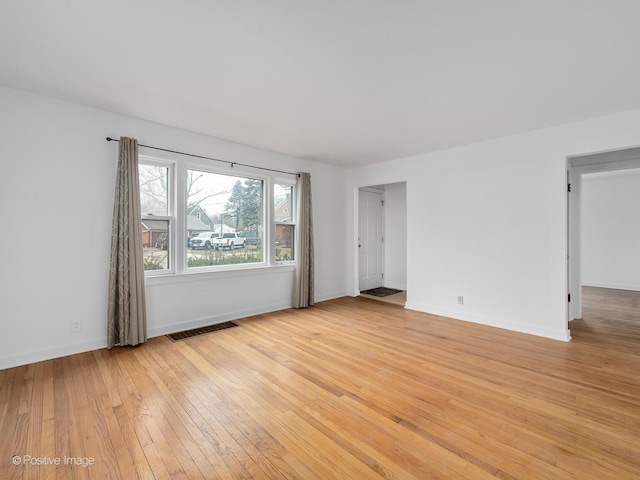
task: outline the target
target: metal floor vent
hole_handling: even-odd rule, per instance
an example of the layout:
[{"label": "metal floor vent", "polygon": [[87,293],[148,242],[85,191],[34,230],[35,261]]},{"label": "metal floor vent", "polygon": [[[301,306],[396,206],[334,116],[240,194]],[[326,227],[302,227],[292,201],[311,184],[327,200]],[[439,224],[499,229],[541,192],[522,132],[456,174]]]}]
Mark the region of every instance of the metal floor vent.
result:
[{"label": "metal floor vent", "polygon": [[166,335],[170,340],[175,341],[181,340],[226,329],[238,326],[236,323],[230,321],[217,324],[185,331],[184,331]]}]

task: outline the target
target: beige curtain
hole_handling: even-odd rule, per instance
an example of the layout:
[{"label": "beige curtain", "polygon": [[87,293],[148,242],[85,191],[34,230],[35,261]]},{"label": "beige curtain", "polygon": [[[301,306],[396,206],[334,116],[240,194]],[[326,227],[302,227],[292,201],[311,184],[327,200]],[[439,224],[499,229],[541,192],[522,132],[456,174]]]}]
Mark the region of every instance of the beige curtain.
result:
[{"label": "beige curtain", "polygon": [[312,213],[311,181],[309,173],[300,173],[297,182],[297,227],[298,231],[297,235],[298,239],[297,258],[294,282],[294,293],[293,304],[294,308],[304,308],[314,304],[314,249]]},{"label": "beige curtain", "polygon": [[119,143],[119,157],[116,182],[111,241],[111,253],[109,275],[108,308],[108,349],[114,346],[136,345],[145,342],[147,337],[142,240],[142,228],[138,170],[138,145],[135,139],[121,137]]}]

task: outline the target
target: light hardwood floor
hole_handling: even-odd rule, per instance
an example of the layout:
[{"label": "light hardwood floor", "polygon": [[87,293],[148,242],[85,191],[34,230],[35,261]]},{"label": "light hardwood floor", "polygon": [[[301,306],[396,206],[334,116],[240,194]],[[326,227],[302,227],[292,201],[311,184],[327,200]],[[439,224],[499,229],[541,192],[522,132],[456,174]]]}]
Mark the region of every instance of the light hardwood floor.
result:
[{"label": "light hardwood floor", "polygon": [[[251,478],[274,479],[460,478],[579,479],[640,479],[640,334],[639,293],[585,288],[585,317],[570,324],[573,342],[564,343],[409,311],[397,306],[355,298],[332,300],[302,311],[289,310],[241,320],[239,327],[175,343],[162,336],[136,348],[102,350],[0,371],[0,478],[184,479]],[[64,456],[94,459],[90,466],[12,464],[13,456],[65,463]]]}]

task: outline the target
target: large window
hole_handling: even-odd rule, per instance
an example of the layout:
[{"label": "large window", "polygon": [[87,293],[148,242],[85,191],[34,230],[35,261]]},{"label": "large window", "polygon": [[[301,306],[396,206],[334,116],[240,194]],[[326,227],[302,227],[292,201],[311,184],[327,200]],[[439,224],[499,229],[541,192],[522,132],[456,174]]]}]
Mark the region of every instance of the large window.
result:
[{"label": "large window", "polygon": [[227,169],[204,162],[187,163],[181,157],[170,160],[141,156],[139,162],[144,252],[144,266],[148,276],[189,273],[270,266],[295,263],[294,180],[276,179],[268,174],[255,174],[252,170]]},{"label": "large window", "polygon": [[159,271],[163,273],[173,271],[170,243],[171,233],[173,226],[170,204],[171,188],[171,170],[170,166],[154,163],[147,163],[139,162],[140,195],[142,219],[143,258],[145,271]]},{"label": "large window", "polygon": [[187,229],[187,267],[191,268],[258,263],[264,262],[264,254],[262,241],[252,241],[260,238],[264,230],[263,213],[264,181],[260,179],[226,175],[190,169],[187,172],[187,183],[186,188],[187,196],[186,207]]}]

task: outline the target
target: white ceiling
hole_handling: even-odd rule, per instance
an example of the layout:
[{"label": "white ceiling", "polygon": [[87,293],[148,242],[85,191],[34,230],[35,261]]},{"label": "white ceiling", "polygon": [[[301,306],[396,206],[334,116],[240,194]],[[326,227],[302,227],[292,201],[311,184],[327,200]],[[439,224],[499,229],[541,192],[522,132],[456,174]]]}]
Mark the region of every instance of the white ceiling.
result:
[{"label": "white ceiling", "polygon": [[347,166],[363,165],[599,116],[640,107],[640,2],[636,0],[457,0],[108,0],[2,0],[0,7],[0,84],[19,88],[303,158]]}]

